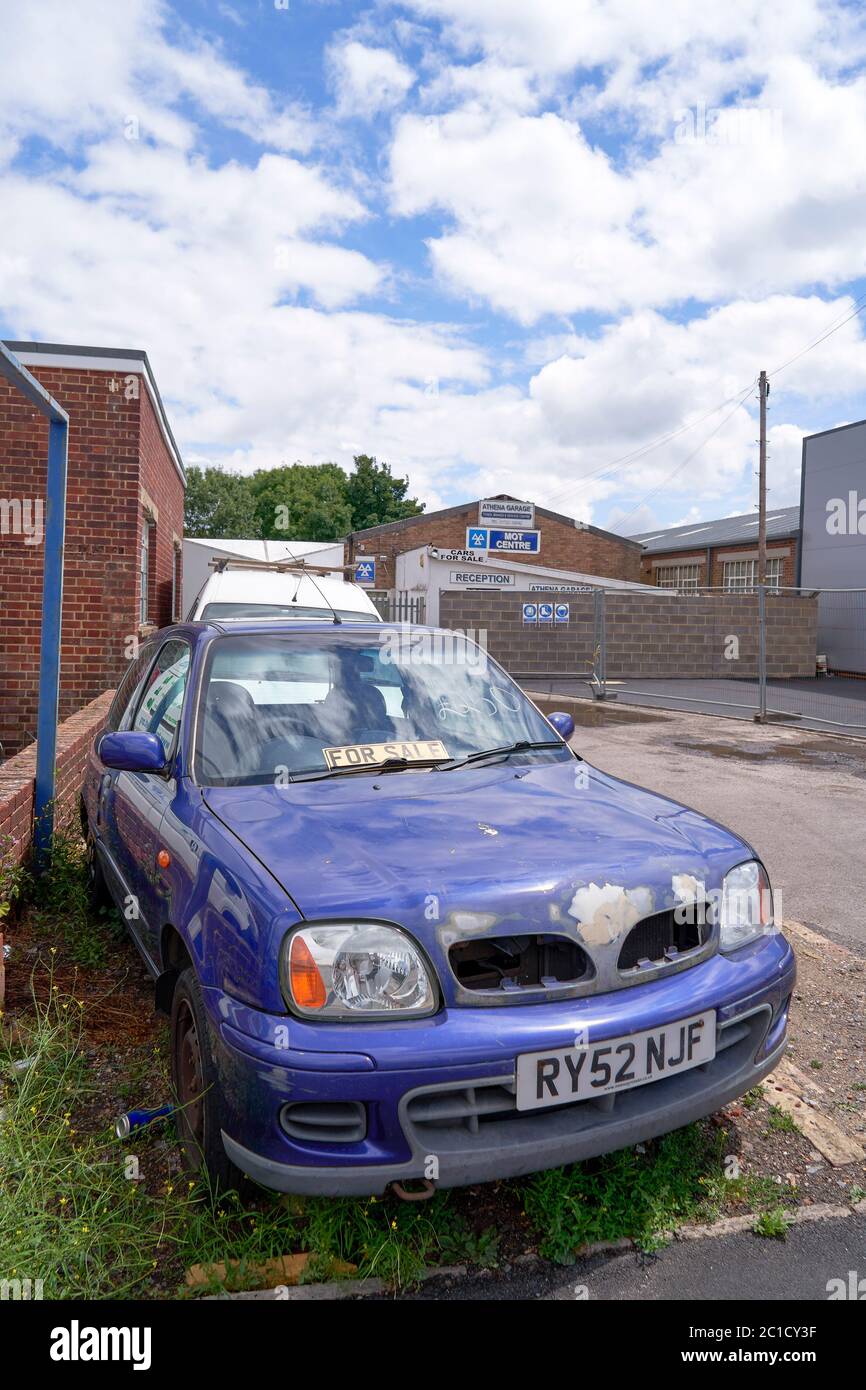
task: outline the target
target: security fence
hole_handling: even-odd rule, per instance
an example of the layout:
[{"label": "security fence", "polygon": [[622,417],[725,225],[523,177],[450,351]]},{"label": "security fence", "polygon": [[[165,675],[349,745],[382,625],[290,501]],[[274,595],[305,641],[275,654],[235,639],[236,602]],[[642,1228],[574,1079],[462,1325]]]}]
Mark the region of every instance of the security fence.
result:
[{"label": "security fence", "polygon": [[[686,592],[612,589],[544,595],[549,604],[526,605],[527,594],[439,594],[442,625],[486,630],[489,651],[528,689],[547,694],[571,694],[673,709],[701,711],[866,736],[866,590],[829,590],[762,586],[741,590],[700,589]],[[561,622],[545,612],[546,622],[526,621],[524,611],[543,608],[561,614]]]}]

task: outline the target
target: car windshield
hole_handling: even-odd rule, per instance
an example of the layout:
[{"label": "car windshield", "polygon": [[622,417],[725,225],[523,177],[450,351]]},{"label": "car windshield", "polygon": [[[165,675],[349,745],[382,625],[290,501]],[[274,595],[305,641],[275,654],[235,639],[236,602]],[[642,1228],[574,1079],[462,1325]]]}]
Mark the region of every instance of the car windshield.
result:
[{"label": "car windshield", "polygon": [[368,622],[376,620],[376,614],[367,611],[336,609],[325,607],[312,607],[301,604],[267,604],[251,602],[212,602],[204,606],[199,621],[278,619],[282,620],[298,618],[311,619],[333,619],[335,612],[342,621]]},{"label": "car windshield", "polygon": [[197,780],[204,785],[284,784],[297,777],[388,767],[450,765],[472,755],[528,743],[545,745],[543,750],[523,756],[570,756],[544,719],[509,678],[479,647],[458,634],[386,628],[376,637],[335,627],[332,633],[265,633],[228,635],[212,642],[204,674],[198,715],[194,765]]}]

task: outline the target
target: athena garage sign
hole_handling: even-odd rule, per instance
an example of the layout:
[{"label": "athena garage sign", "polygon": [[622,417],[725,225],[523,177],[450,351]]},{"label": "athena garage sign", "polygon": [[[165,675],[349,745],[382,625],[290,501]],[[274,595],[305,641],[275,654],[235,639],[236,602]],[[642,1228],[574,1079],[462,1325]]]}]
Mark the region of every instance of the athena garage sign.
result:
[{"label": "athena garage sign", "polygon": [[486,499],[479,503],[478,522],[480,526],[488,526],[496,528],[533,529],[535,524],[535,515],[534,504],[510,499]]}]

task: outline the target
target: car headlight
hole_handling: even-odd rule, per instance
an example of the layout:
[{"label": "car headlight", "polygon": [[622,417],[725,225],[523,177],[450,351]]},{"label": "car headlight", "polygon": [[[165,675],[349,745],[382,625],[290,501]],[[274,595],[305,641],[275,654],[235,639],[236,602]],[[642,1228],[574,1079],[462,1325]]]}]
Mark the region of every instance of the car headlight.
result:
[{"label": "car headlight", "polygon": [[747,861],[731,870],[724,878],[719,916],[720,926],[720,950],[725,951],[734,950],[773,929],[773,906],[772,893],[767,873],[759,861]]},{"label": "car headlight", "polygon": [[426,1015],[436,1011],[437,997],[432,970],[417,946],[397,927],[375,923],[343,923],[305,926],[289,933],[282,944],[281,975],[284,995],[292,1008],[306,1016],[321,1018],[360,1019]]}]

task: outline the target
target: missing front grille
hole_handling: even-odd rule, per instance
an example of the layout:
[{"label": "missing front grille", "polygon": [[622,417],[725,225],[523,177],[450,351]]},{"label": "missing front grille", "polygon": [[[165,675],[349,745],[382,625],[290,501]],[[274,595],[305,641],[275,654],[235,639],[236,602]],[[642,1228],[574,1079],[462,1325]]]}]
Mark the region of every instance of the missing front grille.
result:
[{"label": "missing front grille", "polygon": [[618,969],[622,971],[636,968],[643,961],[659,964],[670,958],[672,952],[679,954],[697,949],[707,938],[710,930],[709,903],[689,904],[686,912],[681,908],[659,912],[646,917],[632,928],[625,940],[618,959]]},{"label": "missing front grille", "polygon": [[533,934],[484,938],[457,943],[450,948],[449,961],[457,980],[465,989],[475,991],[507,990],[570,984],[583,979],[590,968],[587,955],[577,944],[565,937],[549,934]]}]

